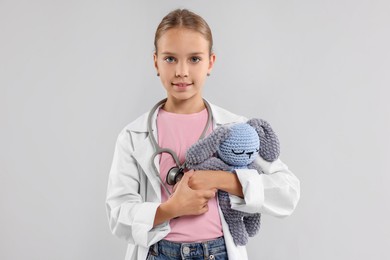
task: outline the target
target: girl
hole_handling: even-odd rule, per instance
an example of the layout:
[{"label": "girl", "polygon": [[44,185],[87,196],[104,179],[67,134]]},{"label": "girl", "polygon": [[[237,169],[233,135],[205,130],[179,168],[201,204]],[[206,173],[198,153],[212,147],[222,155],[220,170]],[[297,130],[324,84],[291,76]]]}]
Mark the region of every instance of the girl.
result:
[{"label": "girl", "polygon": [[[247,259],[246,246],[236,246],[233,241],[229,229],[219,208],[215,194],[218,189],[228,192],[234,209],[251,213],[264,213],[276,216],[286,216],[292,213],[299,199],[299,181],[280,160],[270,163],[259,158],[257,162],[265,173],[260,175],[252,169],[237,170],[236,174],[220,171],[187,171],[174,189],[165,182],[168,170],[177,164],[170,153],[165,152],[153,158],[156,148],[153,138],[159,147],[172,149],[182,165],[188,147],[197,141],[203,130],[207,134],[222,124],[247,121],[244,117],[236,115],[209,103],[202,98],[202,91],[205,80],[211,73],[216,57],[212,50],[212,36],[209,26],[201,17],[187,10],[178,9],[171,12],[163,18],[156,31],[155,42],[154,65],[167,94],[166,101],[156,106],[155,110],[145,114],[128,125],[122,130],[118,137],[109,178],[106,203],[110,227],[113,234],[129,242],[125,260],[138,259]],[[211,127],[207,127],[208,118],[212,118]]]}]

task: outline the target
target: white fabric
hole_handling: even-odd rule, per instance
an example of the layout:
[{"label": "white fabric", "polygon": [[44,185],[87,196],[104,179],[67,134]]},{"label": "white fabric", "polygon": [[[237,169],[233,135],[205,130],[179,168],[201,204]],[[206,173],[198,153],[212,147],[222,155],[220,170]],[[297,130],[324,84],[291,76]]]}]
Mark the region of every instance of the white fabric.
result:
[{"label": "white fabric", "polygon": [[[155,152],[148,136],[147,127],[148,112],[125,127],[119,135],[117,140],[107,188],[106,207],[111,231],[115,235],[126,240],[128,244],[125,260],[135,260],[146,259],[149,247],[166,236],[170,230],[169,221],[153,228],[154,217],[161,200],[160,182],[151,164],[151,155]],[[278,217],[284,217],[292,214],[299,200],[300,194],[300,182],[281,160],[270,163],[260,158],[256,161],[263,168],[264,174],[259,174],[250,169],[241,169],[236,171],[244,192],[244,199],[230,194],[232,208],[245,212],[255,213],[256,212],[263,213]],[[219,208],[221,217],[225,241],[229,259],[243,260],[248,259],[245,246],[235,246],[228,227],[222,213]],[[214,129],[222,124],[238,122],[245,122],[246,118],[234,114],[212,104],[211,106],[214,122]],[[153,118],[153,134],[157,138],[156,125],[156,112]],[[158,155],[153,162],[159,170]]]}]

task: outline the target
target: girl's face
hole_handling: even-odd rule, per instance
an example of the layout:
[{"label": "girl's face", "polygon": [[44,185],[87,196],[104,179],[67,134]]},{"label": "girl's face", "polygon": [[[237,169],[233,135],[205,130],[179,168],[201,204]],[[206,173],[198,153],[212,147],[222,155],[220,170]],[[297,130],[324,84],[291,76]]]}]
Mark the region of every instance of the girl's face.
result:
[{"label": "girl's face", "polygon": [[174,28],[165,32],[160,38],[157,43],[158,53],[154,53],[154,65],[167,92],[168,100],[181,101],[189,100],[198,101],[202,99],[202,90],[207,74],[211,72],[215,59],[215,54],[209,54],[209,42],[199,33],[192,30],[181,28]]}]

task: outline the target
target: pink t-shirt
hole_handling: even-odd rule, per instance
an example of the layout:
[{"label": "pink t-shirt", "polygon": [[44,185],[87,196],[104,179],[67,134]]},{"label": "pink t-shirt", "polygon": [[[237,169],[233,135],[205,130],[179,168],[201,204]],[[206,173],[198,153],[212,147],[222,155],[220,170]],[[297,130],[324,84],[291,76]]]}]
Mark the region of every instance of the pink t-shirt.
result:
[{"label": "pink t-shirt", "polygon": [[[169,148],[176,152],[181,164],[185,159],[185,154],[187,150],[193,143],[197,142],[207,122],[207,110],[205,109],[200,112],[191,114],[177,114],[168,112],[160,108],[157,118],[158,140],[159,146],[163,148]],[[208,202],[209,211],[201,215],[187,216],[183,216],[170,220],[171,231],[164,239],[176,242],[199,242],[214,239],[223,235],[221,220],[219,214],[216,196]],[[166,176],[169,169],[175,165],[174,159],[168,153],[163,153],[160,158],[160,175],[165,184]],[[169,198],[162,186],[161,190],[162,202],[164,202]],[[171,191],[173,187],[167,184],[166,185]],[[212,131],[211,126],[206,134],[208,134]]]}]

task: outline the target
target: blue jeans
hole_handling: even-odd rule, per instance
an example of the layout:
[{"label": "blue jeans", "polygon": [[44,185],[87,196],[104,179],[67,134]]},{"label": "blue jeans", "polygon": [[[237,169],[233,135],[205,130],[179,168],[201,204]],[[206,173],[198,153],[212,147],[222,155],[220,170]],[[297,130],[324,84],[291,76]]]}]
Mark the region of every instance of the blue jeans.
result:
[{"label": "blue jeans", "polygon": [[221,237],[214,240],[207,241],[198,243],[179,243],[171,242],[166,240],[162,240],[158,242],[150,247],[148,255],[147,260],[164,260],[168,259],[177,260],[182,260],[186,259],[197,260],[211,259],[216,260],[224,260],[228,259],[227,254],[224,238]]}]

